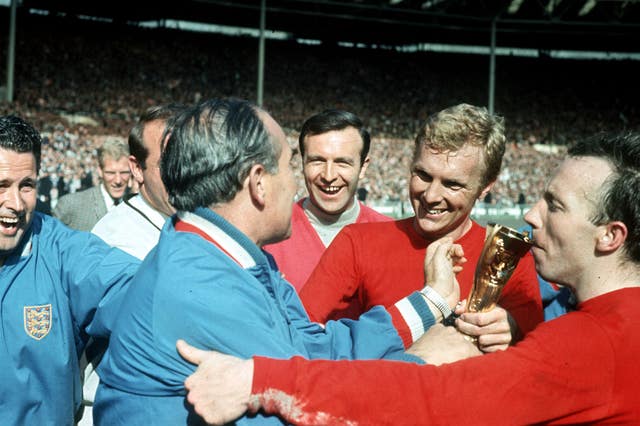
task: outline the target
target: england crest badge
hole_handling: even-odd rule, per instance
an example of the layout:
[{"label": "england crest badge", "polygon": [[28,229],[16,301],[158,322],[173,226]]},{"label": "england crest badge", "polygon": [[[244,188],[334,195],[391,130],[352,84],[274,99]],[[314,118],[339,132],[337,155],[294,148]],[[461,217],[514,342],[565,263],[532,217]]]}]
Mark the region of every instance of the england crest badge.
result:
[{"label": "england crest badge", "polygon": [[49,333],[51,326],[51,304],[46,305],[32,306],[24,306],[24,326],[25,330],[29,336],[37,340],[41,340],[43,338]]}]

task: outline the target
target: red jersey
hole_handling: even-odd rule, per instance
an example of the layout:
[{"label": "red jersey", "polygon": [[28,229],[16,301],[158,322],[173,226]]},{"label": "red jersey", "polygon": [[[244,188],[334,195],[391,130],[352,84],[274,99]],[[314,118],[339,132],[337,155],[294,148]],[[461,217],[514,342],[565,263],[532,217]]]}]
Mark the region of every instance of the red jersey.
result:
[{"label": "red jersey", "polygon": [[[324,252],[326,247],[311,224],[303,208],[304,199],[294,204],[292,215],[292,230],[291,237],[279,243],[263,246],[265,250],[274,256],[279,269],[283,274],[285,279],[289,282],[299,291],[305,283]],[[393,220],[360,203],[360,212],[355,223],[390,221]]]},{"label": "red jersey", "polygon": [[437,367],[385,361],[308,361],[299,357],[288,360],[278,360],[256,357],[252,392],[266,412],[278,414],[293,424],[354,425],[431,424],[435,425],[558,424],[640,424],[640,396],[636,382],[640,374],[640,288],[625,288],[593,298],[579,305],[577,310],[540,325],[515,346],[493,353]]},{"label": "red jersey", "polygon": [[[312,320],[323,323],[329,320],[343,317],[356,318],[377,304],[388,307],[409,294],[424,287],[424,259],[428,242],[414,230],[414,217],[397,221],[349,225],[340,232],[326,251],[301,292],[300,297]],[[499,298],[499,305],[510,313],[516,321],[522,333],[528,332],[544,319],[538,281],[532,255],[528,254],[522,258]],[[457,275],[462,300],[468,296],[472,287],[476,265],[481,253],[485,237],[485,229],[473,221],[471,229],[456,242],[462,246],[467,260],[462,271]]]}]

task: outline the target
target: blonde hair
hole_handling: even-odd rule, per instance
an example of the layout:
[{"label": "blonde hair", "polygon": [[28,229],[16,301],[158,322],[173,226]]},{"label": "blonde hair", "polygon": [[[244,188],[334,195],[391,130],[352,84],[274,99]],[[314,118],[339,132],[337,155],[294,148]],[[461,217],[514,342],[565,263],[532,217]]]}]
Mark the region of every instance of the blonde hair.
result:
[{"label": "blonde hair", "polygon": [[429,117],[421,128],[415,140],[415,146],[413,156],[413,160],[419,157],[422,149],[427,148],[433,149],[439,152],[457,151],[467,144],[482,147],[485,170],[482,184],[485,185],[496,180],[500,170],[505,149],[506,139],[504,132],[504,119],[499,116],[490,114],[486,108],[473,106],[468,104],[460,104],[441,111]]},{"label": "blonde hair", "polygon": [[107,139],[98,150],[98,161],[101,168],[103,168],[106,158],[111,158],[115,160],[119,160],[120,158],[129,156],[129,149],[127,143],[124,141],[116,139]]}]

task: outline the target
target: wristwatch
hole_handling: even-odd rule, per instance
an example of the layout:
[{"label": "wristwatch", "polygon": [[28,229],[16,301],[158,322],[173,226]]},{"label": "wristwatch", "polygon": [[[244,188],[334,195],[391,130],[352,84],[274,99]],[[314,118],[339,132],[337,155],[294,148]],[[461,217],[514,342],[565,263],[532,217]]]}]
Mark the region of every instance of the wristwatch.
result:
[{"label": "wristwatch", "polygon": [[433,303],[443,315],[442,324],[446,326],[451,326],[455,324],[455,319],[459,317],[452,311],[446,301],[439,293],[429,286],[425,286],[420,292],[425,298]]}]

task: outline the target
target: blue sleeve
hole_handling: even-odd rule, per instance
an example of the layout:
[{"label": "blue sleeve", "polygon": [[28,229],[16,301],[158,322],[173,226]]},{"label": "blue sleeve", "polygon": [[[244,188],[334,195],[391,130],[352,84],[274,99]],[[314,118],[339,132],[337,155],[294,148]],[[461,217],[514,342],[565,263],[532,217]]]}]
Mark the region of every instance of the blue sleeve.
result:
[{"label": "blue sleeve", "polygon": [[381,359],[398,360],[422,363],[419,358],[405,353],[403,343],[391,320],[391,316],[383,307],[377,306],[360,316],[358,320],[344,319],[328,322],[323,326],[317,323],[311,322],[293,286],[281,279],[282,296],[292,323],[297,332],[311,359],[351,360],[360,359]]},{"label": "blue sleeve", "polygon": [[118,310],[125,294],[127,285],[131,280],[139,265],[140,261],[118,249],[110,247],[99,238],[89,233],[71,230],[65,227],[60,226],[58,230],[62,235],[56,239],[62,273],[62,281],[67,291],[73,318],[79,328],[94,337],[108,337],[116,320]]},{"label": "blue sleeve", "polygon": [[569,288],[565,287],[558,289],[553,288],[551,284],[539,276],[538,277],[544,313],[544,320],[547,321],[565,314],[575,309],[576,304],[574,295]]}]

